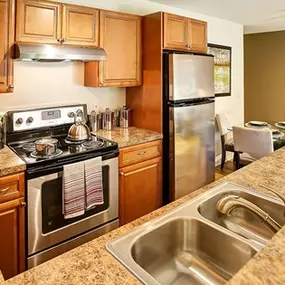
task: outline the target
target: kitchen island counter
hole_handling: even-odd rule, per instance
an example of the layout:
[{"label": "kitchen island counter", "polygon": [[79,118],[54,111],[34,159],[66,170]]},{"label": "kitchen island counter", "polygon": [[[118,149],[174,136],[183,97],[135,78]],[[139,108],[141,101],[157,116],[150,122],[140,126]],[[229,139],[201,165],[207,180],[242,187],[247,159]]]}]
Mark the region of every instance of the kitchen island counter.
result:
[{"label": "kitchen island counter", "polygon": [[152,131],[144,129],[133,127],[132,127],[124,129],[125,128],[114,128],[114,129],[110,131],[100,130],[98,132],[92,133],[99,136],[100,136],[118,143],[120,149],[121,148],[131,146],[144,143],[162,139],[162,134]]},{"label": "kitchen island counter", "polygon": [[[265,183],[285,195],[285,147],[268,156],[211,184],[135,221],[81,246],[41,265],[19,275],[5,282],[4,284],[19,285],[24,284],[35,285],[49,285],[54,284],[61,285],[65,284],[72,285],[84,284],[88,285],[105,284],[129,285],[142,284],[129,271],[107,252],[105,247],[107,243],[136,227],[157,217],[174,208],[217,185],[227,181],[236,183],[272,195],[258,185]],[[231,285],[272,285],[285,284],[285,226],[268,243],[266,247],[260,252],[239,271],[227,284]]]},{"label": "kitchen island counter", "polygon": [[0,177],[17,173],[25,171],[26,167],[26,165],[10,148],[6,146],[4,146],[4,148],[0,150]]}]

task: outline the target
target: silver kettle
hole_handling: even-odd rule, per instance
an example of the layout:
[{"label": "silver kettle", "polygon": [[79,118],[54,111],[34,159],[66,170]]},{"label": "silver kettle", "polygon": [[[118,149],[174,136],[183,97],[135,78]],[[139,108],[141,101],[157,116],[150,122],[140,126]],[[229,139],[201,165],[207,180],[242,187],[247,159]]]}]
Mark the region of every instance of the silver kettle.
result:
[{"label": "silver kettle", "polygon": [[90,137],[90,130],[88,126],[83,122],[82,117],[79,121],[77,118],[77,115],[75,114],[74,116],[75,120],[74,124],[69,128],[68,135],[67,139],[71,141],[79,141],[88,140]]}]

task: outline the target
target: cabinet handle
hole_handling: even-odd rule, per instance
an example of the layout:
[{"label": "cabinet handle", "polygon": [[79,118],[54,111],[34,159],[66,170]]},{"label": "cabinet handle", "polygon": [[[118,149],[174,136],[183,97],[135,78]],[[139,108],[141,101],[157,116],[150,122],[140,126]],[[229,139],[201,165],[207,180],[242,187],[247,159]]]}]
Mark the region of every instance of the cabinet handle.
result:
[{"label": "cabinet handle", "polygon": [[26,207],[26,202],[21,202],[20,206],[22,207]]},{"label": "cabinet handle", "polygon": [[7,92],[12,92],[14,88],[14,85],[8,85],[7,88]]},{"label": "cabinet handle", "polygon": [[104,81],[101,81],[100,84],[103,85],[104,83]]},{"label": "cabinet handle", "polygon": [[62,38],[58,38],[57,40],[58,42],[62,42],[64,40]]},{"label": "cabinet handle", "polygon": [[0,196],[2,196],[6,194],[9,190],[9,187],[7,187],[5,188],[0,190]]},{"label": "cabinet handle", "polygon": [[63,43],[66,42],[66,38],[63,38],[62,41]]},{"label": "cabinet handle", "polygon": [[141,152],[136,153],[139,155],[143,155],[147,152],[144,151],[141,151]]},{"label": "cabinet handle", "polygon": [[0,82],[0,84],[5,84],[5,82]]},{"label": "cabinet handle", "polygon": [[120,172],[120,175],[122,176],[126,175],[122,172]]}]

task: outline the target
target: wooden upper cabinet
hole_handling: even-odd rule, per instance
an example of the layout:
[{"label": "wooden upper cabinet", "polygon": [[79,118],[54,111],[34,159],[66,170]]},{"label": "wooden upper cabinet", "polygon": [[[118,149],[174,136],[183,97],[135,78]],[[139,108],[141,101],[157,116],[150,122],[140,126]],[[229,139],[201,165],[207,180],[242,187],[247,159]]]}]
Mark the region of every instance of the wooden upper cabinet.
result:
[{"label": "wooden upper cabinet", "polygon": [[18,0],[17,8],[17,12],[16,41],[21,42],[42,43],[59,44],[61,43],[61,15],[62,5],[58,3],[45,1]]},{"label": "wooden upper cabinet", "polygon": [[206,53],[207,51],[207,23],[202,21],[191,19],[189,19],[188,26],[188,41],[189,45],[191,48],[191,50],[199,52]]},{"label": "wooden upper cabinet", "polygon": [[15,9],[14,0],[0,0],[0,93],[7,92],[13,92],[13,63],[12,56],[11,52],[14,41],[14,35]]},{"label": "wooden upper cabinet", "polygon": [[188,18],[180,16],[167,13],[164,13],[164,48],[177,49],[187,49],[188,41]]},{"label": "wooden upper cabinet", "polygon": [[85,66],[85,86],[99,87],[113,87],[136,86],[141,84],[141,17],[133,15],[126,14],[107,11],[100,11],[100,46],[107,52],[107,60],[99,63],[87,63]]},{"label": "wooden upper cabinet", "polygon": [[100,11],[100,45],[107,53],[107,60],[100,62],[99,74],[100,86],[135,86],[141,84],[141,17],[133,15],[119,13],[107,11]]},{"label": "wooden upper cabinet", "polygon": [[97,9],[83,7],[79,6],[69,5],[63,5],[62,33],[63,43],[65,44],[85,46],[95,47],[99,47],[99,10]]},{"label": "wooden upper cabinet", "polygon": [[198,52],[203,53],[207,53],[207,23],[205,22],[180,16],[164,13],[164,48]]}]

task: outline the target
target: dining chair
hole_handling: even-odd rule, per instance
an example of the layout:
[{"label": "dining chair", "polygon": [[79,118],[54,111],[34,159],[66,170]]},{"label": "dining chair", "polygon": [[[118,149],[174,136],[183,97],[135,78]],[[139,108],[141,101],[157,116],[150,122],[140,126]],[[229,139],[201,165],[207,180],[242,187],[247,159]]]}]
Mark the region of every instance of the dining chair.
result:
[{"label": "dining chair", "polygon": [[[225,114],[221,113],[217,114],[216,115],[216,119],[219,131],[221,138],[222,151],[221,166],[221,170],[223,170],[225,164],[226,156],[226,151],[235,153],[234,152],[234,147],[233,136],[232,131],[229,130],[232,126],[228,120]],[[236,154],[235,156],[234,154],[234,162],[235,160]]]},{"label": "dining chair", "polygon": [[268,155],[274,151],[273,144],[273,139],[271,131],[268,129],[254,129],[245,127],[235,126],[233,128],[234,150],[238,155],[236,159],[236,169],[240,169],[240,165],[246,165],[251,163],[263,157]]}]

